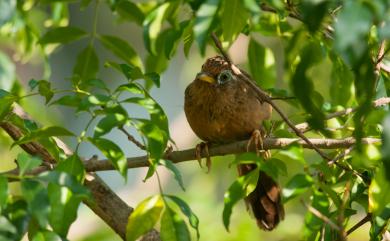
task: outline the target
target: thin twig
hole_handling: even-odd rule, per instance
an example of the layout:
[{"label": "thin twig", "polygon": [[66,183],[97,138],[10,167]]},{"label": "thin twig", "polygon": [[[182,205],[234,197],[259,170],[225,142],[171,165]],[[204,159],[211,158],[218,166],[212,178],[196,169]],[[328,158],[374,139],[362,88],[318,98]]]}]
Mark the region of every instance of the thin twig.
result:
[{"label": "thin twig", "polygon": [[370,213],[368,213],[365,217],[352,227],[346,232],[347,234],[347,236],[353,232],[357,229],[362,226],[366,223],[370,221],[372,217],[372,214]]},{"label": "thin twig", "polygon": [[146,150],[146,148],[143,144],[136,140],[134,136],[132,136],[126,129],[125,130],[123,126],[121,126],[117,128],[124,133],[127,137],[128,140],[133,143],[139,148],[142,150]]},{"label": "thin twig", "polygon": [[298,98],[291,96],[293,97],[270,97],[271,100],[287,100],[296,99]]},{"label": "thin twig", "polygon": [[330,158],[318,148],[312,144],[308,138],[302,134],[281,110],[271,99],[271,98],[266,92],[262,90],[250,79],[246,75],[242,73],[240,69],[234,65],[229,57],[224,50],[219,40],[213,32],[212,34],[213,39],[216,46],[224,57],[227,62],[230,63],[231,68],[235,74],[245,81],[256,93],[258,98],[262,102],[266,102],[272,106],[273,108],[281,117],[294,132],[315,150],[320,156],[326,160],[330,161]]},{"label": "thin twig", "polygon": [[324,215],[318,210],[311,206],[307,204],[302,200],[301,201],[301,202],[308,210],[310,212],[314,215],[319,218],[327,224],[334,229],[338,231],[340,231],[340,228],[331,220],[326,216]]}]

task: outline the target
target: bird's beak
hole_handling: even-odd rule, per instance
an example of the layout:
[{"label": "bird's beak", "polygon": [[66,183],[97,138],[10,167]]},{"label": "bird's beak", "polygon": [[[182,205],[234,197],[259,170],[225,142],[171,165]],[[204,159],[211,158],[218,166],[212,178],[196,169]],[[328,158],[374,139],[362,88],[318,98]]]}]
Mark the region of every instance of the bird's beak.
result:
[{"label": "bird's beak", "polygon": [[216,80],[214,78],[203,72],[201,72],[197,74],[196,78],[202,81],[204,81],[212,84],[216,83]]}]

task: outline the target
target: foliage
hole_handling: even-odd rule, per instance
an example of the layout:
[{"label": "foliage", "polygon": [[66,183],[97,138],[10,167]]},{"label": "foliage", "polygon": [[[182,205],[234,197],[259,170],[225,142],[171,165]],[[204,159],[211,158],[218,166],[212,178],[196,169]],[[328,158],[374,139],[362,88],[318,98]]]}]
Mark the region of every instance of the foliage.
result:
[{"label": "foliage", "polygon": [[[183,176],[172,162],[163,158],[170,138],[167,115],[150,93],[151,89],[160,88],[160,75],[166,70],[177,51],[182,51],[189,59],[194,51],[206,56],[208,46],[213,46],[211,33],[215,33],[227,50],[243,34],[249,39],[247,66],[256,82],[275,96],[296,96],[295,100],[287,101],[288,106],[284,108],[294,122],[307,121],[311,128],[309,135],[315,137],[355,137],[358,142],[350,153],[329,164],[320,158],[304,159],[302,146],[293,145],[274,153],[273,158],[266,162],[254,155],[241,155],[232,163],[252,162],[258,164],[258,168],[274,178],[284,175],[287,180],[283,190],[284,203],[300,198],[337,226],[337,230],[315,213],[307,211],[302,238],[306,240],[340,240],[352,218],[363,211],[371,215],[370,240],[381,240],[381,236],[389,227],[390,197],[387,192],[390,186],[390,119],[387,108],[374,108],[371,101],[390,94],[390,44],[390,2],[386,0],[318,0],[247,0],[243,1],[199,0],[173,0],[138,2],[127,0],[1,0],[0,5],[0,46],[4,46],[25,63],[33,60],[38,55],[46,69],[39,80],[32,78],[27,84],[21,82],[15,71],[15,62],[0,50],[0,124],[11,123],[23,131],[24,136],[10,144],[9,147],[35,142],[40,143],[57,163],[52,170],[36,175],[28,174],[40,166],[54,165],[41,156],[32,156],[20,151],[16,161],[20,172],[0,174],[0,240],[19,240],[27,232],[30,240],[66,239],[70,225],[77,219],[77,210],[81,202],[92,199],[89,190],[84,186],[85,172],[80,145],[90,143],[100,150],[123,177],[127,180],[127,162],[124,152],[118,144],[106,136],[114,129],[134,128],[143,140],[138,145],[147,151],[151,166],[145,179],[157,174],[157,166],[161,165],[170,170],[184,191]],[[161,194],[155,194],[140,203],[129,218],[126,231],[127,240],[135,240],[160,223],[162,240],[190,240],[192,236],[200,237],[199,220],[185,201],[178,197],[166,194],[161,188]],[[37,95],[44,99],[47,113],[61,106],[69,108],[73,113],[86,113],[90,119],[80,133],[68,130],[60,124],[40,126],[31,120],[22,118],[11,111],[16,102],[29,110],[25,100]],[[119,35],[108,35],[97,31],[100,10],[104,5],[121,23],[131,23],[143,32],[144,47],[148,54],[143,58],[140,51]],[[50,73],[50,57],[57,49],[76,42],[83,47],[77,55],[72,74],[65,80],[70,88],[56,88],[52,81],[56,76]],[[228,230],[234,206],[250,192],[259,175],[251,173],[232,182],[225,195],[223,215],[223,223]],[[81,12],[88,8],[93,9],[93,28],[86,30],[72,24],[71,8]],[[64,152],[53,138],[67,136],[77,141],[73,155]],[[272,134],[276,137],[292,137],[283,121],[275,121]],[[112,69],[121,75],[121,83],[114,88],[101,72]],[[327,120],[326,114],[356,106],[356,113]],[[361,137],[382,137],[383,147],[362,145]],[[149,117],[138,117],[127,108],[134,105],[143,108]],[[21,189],[19,196],[9,192],[11,181],[19,181]],[[343,153],[344,147],[326,154],[332,159]],[[298,164],[299,170],[292,172],[286,167],[290,161]],[[266,44],[265,37],[278,44],[276,48]],[[101,50],[115,57],[102,57]]]}]

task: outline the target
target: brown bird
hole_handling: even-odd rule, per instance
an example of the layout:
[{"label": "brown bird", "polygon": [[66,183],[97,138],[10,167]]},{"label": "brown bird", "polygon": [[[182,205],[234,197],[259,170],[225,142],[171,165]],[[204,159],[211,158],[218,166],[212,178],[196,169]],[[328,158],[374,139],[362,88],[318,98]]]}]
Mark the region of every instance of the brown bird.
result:
[{"label": "brown bird", "polygon": [[[191,127],[197,136],[208,144],[216,144],[227,143],[251,138],[253,133],[258,133],[263,129],[262,124],[263,120],[269,119],[271,115],[272,109],[270,105],[266,103],[261,103],[257,97],[254,90],[234,73],[231,68],[229,63],[221,56],[217,56],[208,59],[203,65],[200,73],[198,73],[195,79],[185,90],[185,103],[184,108],[187,119]],[[272,230],[284,217],[284,209],[281,203],[280,189],[277,183],[269,176],[260,170],[259,178],[255,190],[245,198],[247,205],[252,211],[259,227],[265,230]],[[239,175],[244,175],[250,172],[256,168],[256,164],[239,164],[238,169]],[[245,75],[250,76],[242,71]]]}]

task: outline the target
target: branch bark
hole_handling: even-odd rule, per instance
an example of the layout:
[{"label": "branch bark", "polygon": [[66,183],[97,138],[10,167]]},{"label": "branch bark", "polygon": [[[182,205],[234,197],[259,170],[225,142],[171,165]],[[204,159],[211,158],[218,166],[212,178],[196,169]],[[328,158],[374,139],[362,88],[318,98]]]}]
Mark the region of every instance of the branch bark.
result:
[{"label": "branch bark", "polygon": [[[84,185],[91,190],[92,195],[94,199],[93,201],[85,201],[84,203],[98,216],[107,224],[124,240],[126,235],[126,226],[128,217],[134,209],[129,206],[114,192],[94,173],[88,173]],[[21,148],[31,155],[35,155],[41,157],[44,162],[54,164],[57,162],[43,146],[37,142],[31,142],[26,144],[21,145]],[[17,140],[24,136],[23,131],[18,127],[10,122],[5,121],[0,124],[0,128],[4,129],[12,139]],[[14,108],[11,114],[17,115],[21,118],[31,120],[31,119],[28,115],[19,105],[15,104]],[[160,239],[157,231],[153,230],[144,236],[144,240],[159,241]],[[64,150],[65,154],[69,155],[73,153],[70,148],[63,142],[60,139],[56,138],[57,145]],[[36,174],[51,168],[47,166],[42,166],[37,169],[32,171]]]}]

